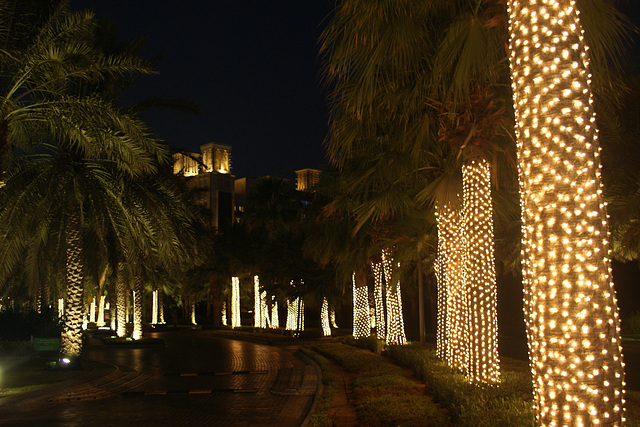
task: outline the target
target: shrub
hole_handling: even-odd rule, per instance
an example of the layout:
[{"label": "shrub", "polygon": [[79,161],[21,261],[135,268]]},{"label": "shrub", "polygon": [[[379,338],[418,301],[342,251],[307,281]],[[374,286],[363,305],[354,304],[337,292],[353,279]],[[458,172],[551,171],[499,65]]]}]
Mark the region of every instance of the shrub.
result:
[{"label": "shrub", "polygon": [[31,336],[46,337],[60,337],[61,327],[55,312],[45,313],[39,313],[33,310],[26,312],[16,310],[6,309],[0,311],[0,340],[7,341],[29,341]]}]

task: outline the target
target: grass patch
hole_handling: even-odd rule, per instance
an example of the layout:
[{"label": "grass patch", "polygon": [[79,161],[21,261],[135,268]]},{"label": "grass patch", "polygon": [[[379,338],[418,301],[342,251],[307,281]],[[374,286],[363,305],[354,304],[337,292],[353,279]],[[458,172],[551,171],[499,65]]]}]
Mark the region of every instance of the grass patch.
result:
[{"label": "grass patch", "polygon": [[481,387],[468,384],[462,374],[453,371],[440,359],[436,357],[434,350],[417,345],[391,346],[389,353],[391,358],[399,364],[413,370],[415,374],[425,381],[428,390],[441,405],[448,409],[452,419],[457,425],[468,426],[490,425],[495,426],[533,426],[535,417],[532,404],[532,387],[527,363],[508,359],[502,362],[502,383],[496,387]]},{"label": "grass patch", "polygon": [[329,362],[325,357],[306,347],[301,347],[300,351],[320,366],[322,373],[322,382],[324,386],[322,393],[319,397],[313,412],[309,419],[309,425],[313,427],[324,427],[333,426],[333,422],[328,413],[332,407],[332,402],[338,386],[335,380],[335,373]]},{"label": "grass patch", "polygon": [[35,357],[30,358],[26,357],[14,358],[6,358],[0,359],[0,397],[16,394],[44,387],[45,386],[67,380],[82,374],[82,372],[75,370],[45,369],[47,361],[41,358]]},{"label": "grass patch", "polygon": [[378,426],[383,425],[439,425],[449,425],[450,421],[429,396],[424,395],[414,382],[407,378],[401,368],[392,364],[380,356],[366,350],[339,343],[319,343],[312,345],[313,350],[333,360],[344,369],[355,374],[353,382],[353,400],[358,414],[359,422],[364,425]]}]

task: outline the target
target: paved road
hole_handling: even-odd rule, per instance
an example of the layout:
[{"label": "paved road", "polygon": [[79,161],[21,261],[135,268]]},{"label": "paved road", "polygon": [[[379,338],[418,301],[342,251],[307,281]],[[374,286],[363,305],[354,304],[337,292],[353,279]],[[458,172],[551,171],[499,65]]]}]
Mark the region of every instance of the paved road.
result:
[{"label": "paved road", "polygon": [[[316,379],[312,366],[306,365],[288,349],[220,338],[201,332],[172,332],[148,334],[163,339],[166,345],[146,348],[118,348],[94,347],[87,350],[88,359],[100,362],[105,366],[118,365],[118,369],[88,390],[63,391],[52,401],[48,402],[43,409],[22,407],[18,415],[14,414],[5,424],[61,426],[148,426],[295,426],[300,425],[309,410],[315,393]],[[105,396],[99,394],[106,389],[116,396],[95,400],[85,400]]]}]

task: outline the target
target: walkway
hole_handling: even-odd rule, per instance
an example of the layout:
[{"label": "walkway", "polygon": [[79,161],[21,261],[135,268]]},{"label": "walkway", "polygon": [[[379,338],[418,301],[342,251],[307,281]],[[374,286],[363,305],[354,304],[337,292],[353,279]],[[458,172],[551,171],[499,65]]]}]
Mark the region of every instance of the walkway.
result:
[{"label": "walkway", "polygon": [[96,363],[97,368],[90,381],[51,388],[44,391],[0,399],[0,424],[25,425],[107,426],[136,425],[179,426],[183,425],[276,426],[299,426],[308,413],[316,391],[317,377],[314,368],[298,359],[290,349],[274,347],[249,342],[224,339],[202,332],[183,331],[177,332],[148,334],[163,339],[166,345],[143,348],[88,347],[86,357]]}]

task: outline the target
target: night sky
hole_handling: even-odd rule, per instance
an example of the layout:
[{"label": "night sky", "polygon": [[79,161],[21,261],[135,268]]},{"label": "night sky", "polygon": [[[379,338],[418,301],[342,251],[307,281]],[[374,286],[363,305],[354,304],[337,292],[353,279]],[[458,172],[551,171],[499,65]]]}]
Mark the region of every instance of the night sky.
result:
[{"label": "night sky", "polygon": [[[158,75],[141,77],[129,88],[124,101],[130,103],[148,96],[181,97],[194,101],[202,107],[200,115],[188,115],[168,109],[155,109],[144,114],[144,118],[154,131],[174,148],[198,152],[200,145],[210,142],[232,145],[232,171],[236,177],[272,175],[294,178],[294,170],[309,167],[318,167],[325,163],[322,145],[327,129],[327,101],[321,82],[318,39],[335,0],[216,0],[180,2],[172,0],[73,0],[72,7],[90,9],[114,21],[119,40],[147,36],[143,56],[147,59],[160,58],[155,64]],[[640,23],[637,3],[622,2],[623,8],[636,23]],[[633,51],[640,52],[637,43]]]},{"label": "night sky", "polygon": [[161,57],[154,65],[159,75],[139,77],[129,89],[124,101],[129,102],[149,96],[180,97],[195,101],[203,109],[199,115],[189,115],[168,109],[155,109],[144,114],[144,119],[157,134],[175,148],[199,152],[199,146],[209,142],[232,145],[232,172],[236,177],[273,175],[289,178],[295,177],[294,170],[310,167],[316,168],[325,163],[322,145],[327,129],[327,111],[318,55],[318,39],[330,10],[331,0],[217,0],[180,2],[173,0],[77,0],[72,3],[73,9],[89,9],[109,18],[115,23],[118,38],[124,40],[147,35],[143,56],[146,60]]}]

